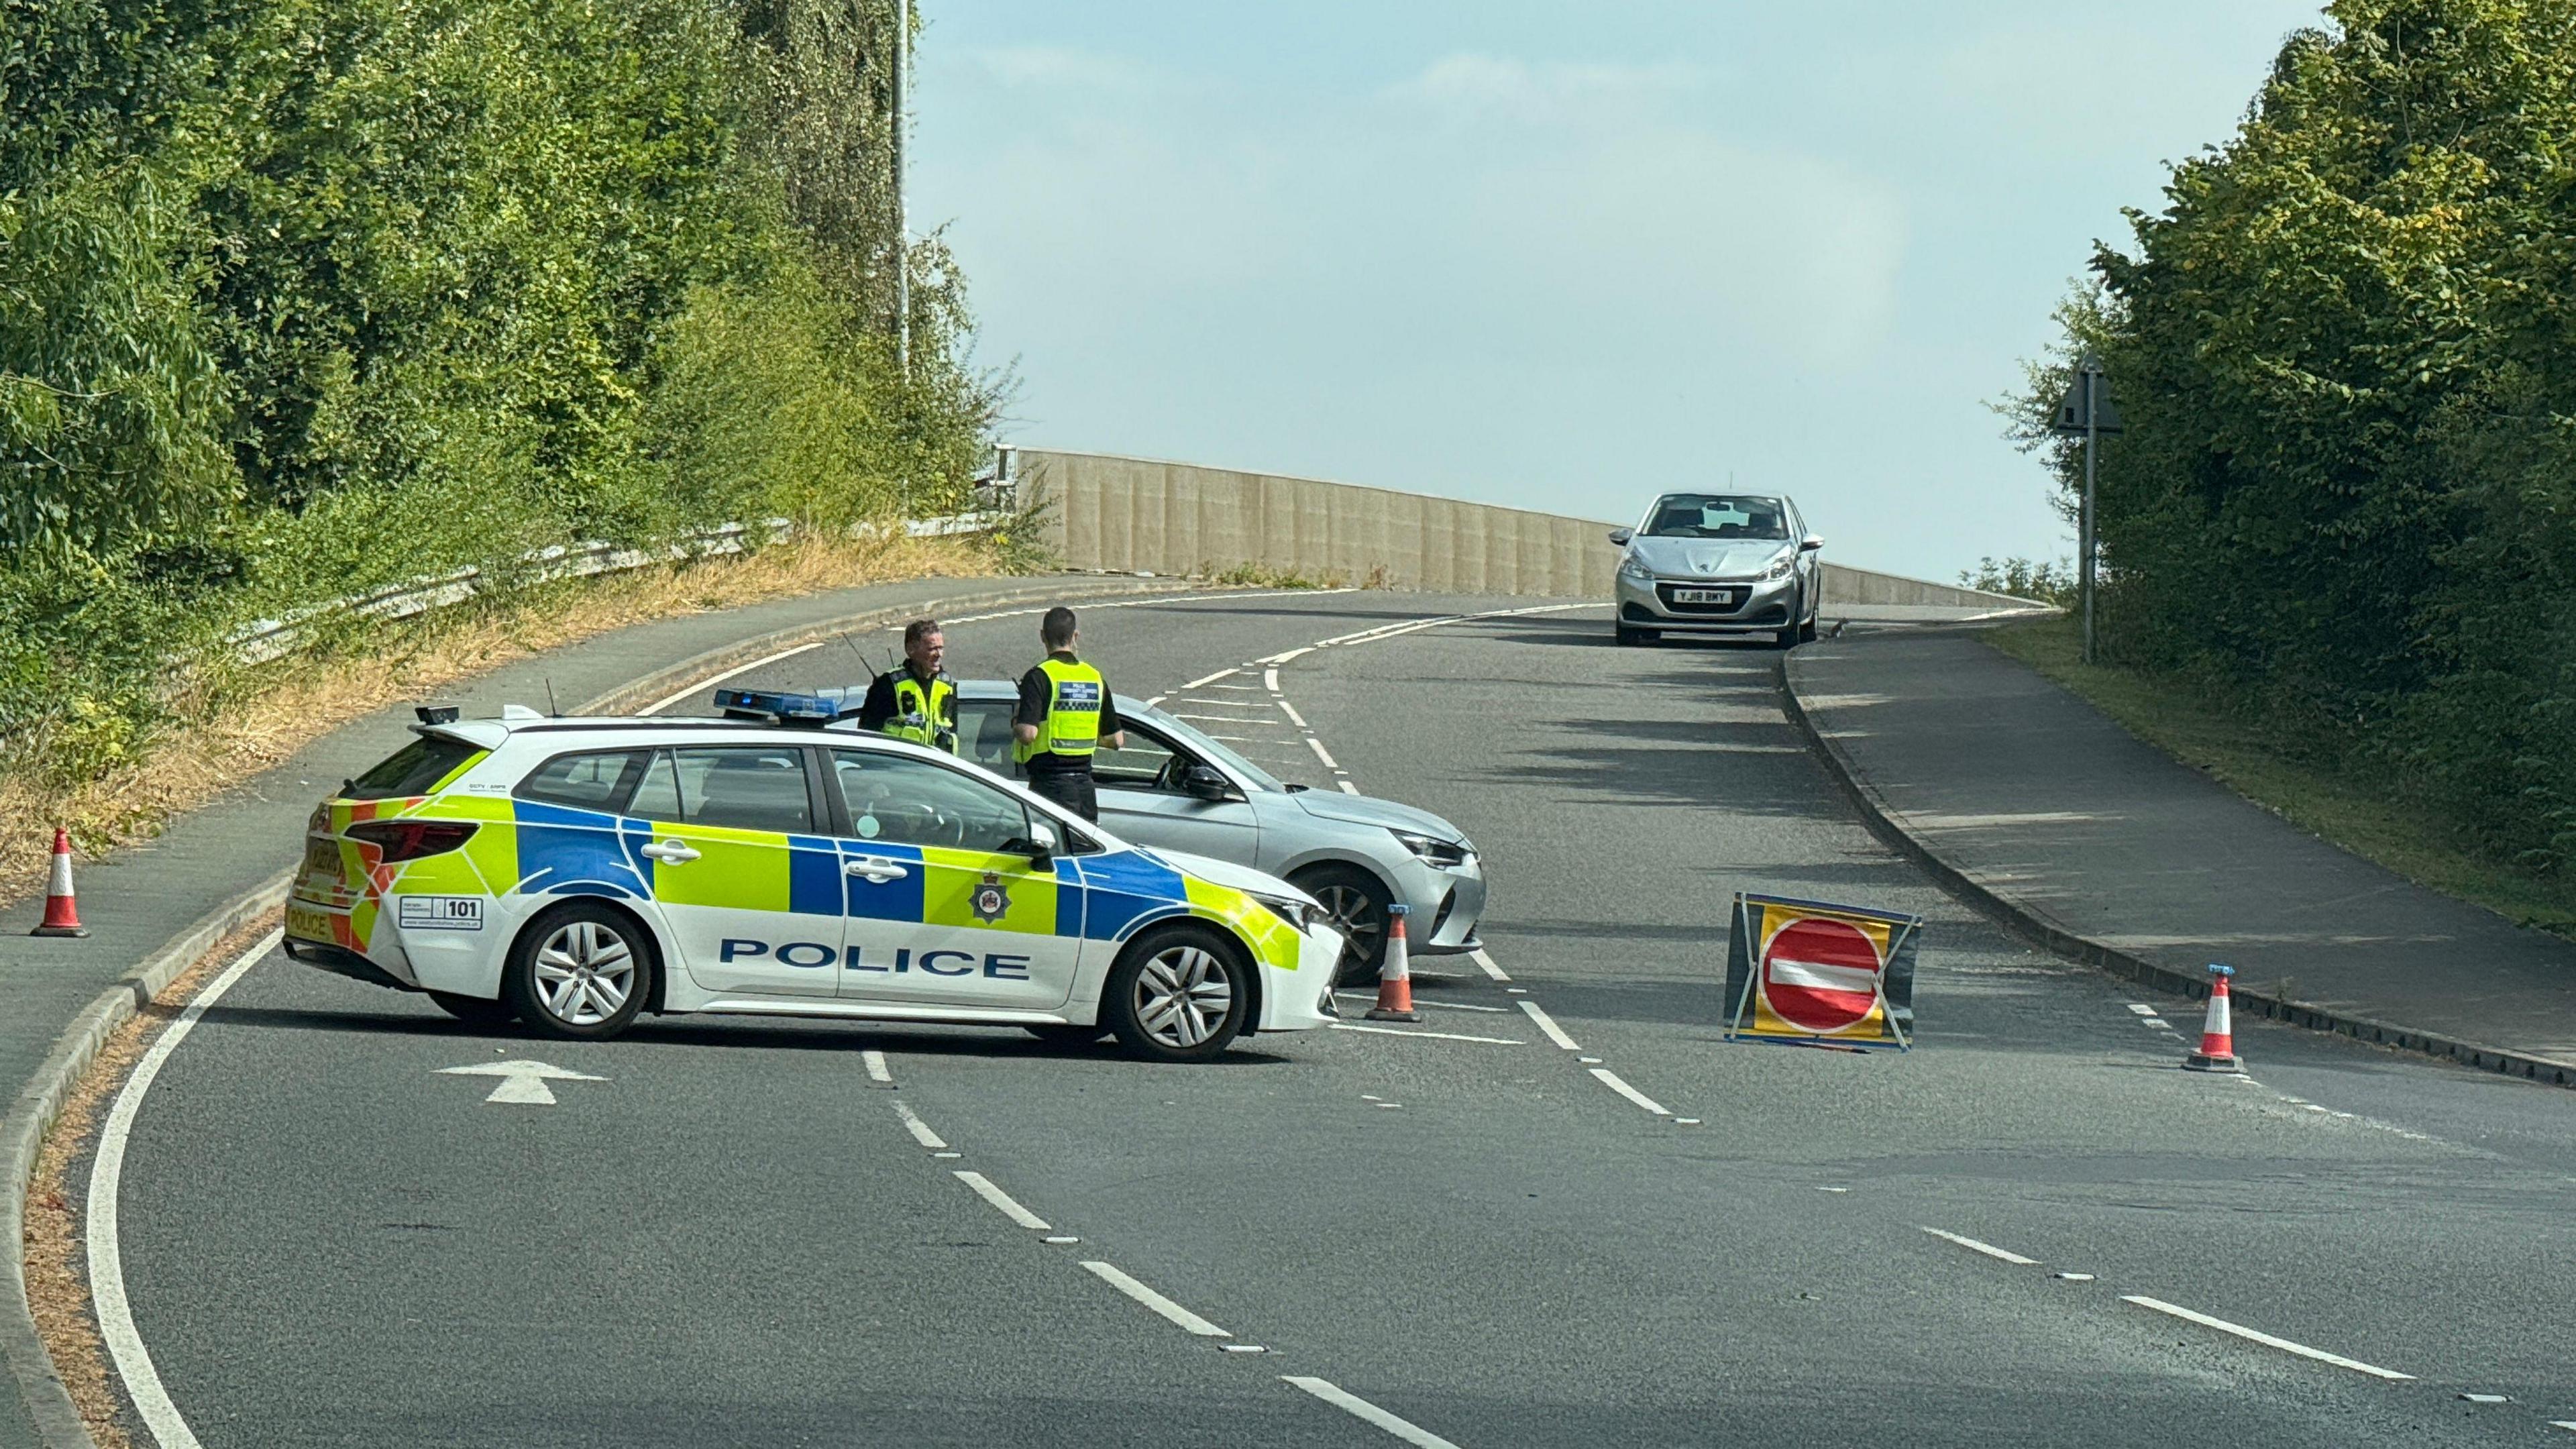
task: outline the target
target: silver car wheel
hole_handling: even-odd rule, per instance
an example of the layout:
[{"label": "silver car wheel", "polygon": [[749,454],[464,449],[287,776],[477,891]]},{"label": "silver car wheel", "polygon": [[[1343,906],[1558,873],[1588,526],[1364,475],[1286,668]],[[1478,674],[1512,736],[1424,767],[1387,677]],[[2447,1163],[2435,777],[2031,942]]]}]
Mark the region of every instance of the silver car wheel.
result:
[{"label": "silver car wheel", "polygon": [[551,1017],[569,1026],[594,1027],[614,1016],[627,1003],[636,978],[637,964],[632,947],[614,927],[597,921],[577,920],[563,925],[548,936],[533,958],[532,969],[538,1002]]},{"label": "silver car wheel", "polygon": [[1349,885],[1327,884],[1313,892],[1333,928],[1344,937],[1345,945],[1343,960],[1368,959],[1374,951],[1377,939],[1384,931],[1384,921],[1372,908],[1372,902],[1365,892]]},{"label": "silver car wheel", "polygon": [[1193,945],[1172,945],[1150,957],[1138,972],[1134,990],[1135,1020],[1148,1037],[1165,1046],[1187,1049],[1201,1045],[1225,1024],[1235,996],[1229,972],[1215,954]]}]

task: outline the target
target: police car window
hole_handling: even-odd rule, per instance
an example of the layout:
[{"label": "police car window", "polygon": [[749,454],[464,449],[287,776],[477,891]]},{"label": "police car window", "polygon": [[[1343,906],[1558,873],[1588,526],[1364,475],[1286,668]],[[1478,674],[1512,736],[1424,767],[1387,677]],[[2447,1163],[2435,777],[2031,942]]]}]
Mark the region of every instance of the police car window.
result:
[{"label": "police car window", "polygon": [[996,772],[1008,773],[1011,768],[1011,748],[1013,740],[1011,721],[1015,700],[960,700],[959,705],[959,755]]},{"label": "police car window", "polygon": [[657,751],[626,813],[658,821],[776,832],[814,833],[815,828],[801,751],[794,747],[722,746]]},{"label": "police car window", "polygon": [[1646,534],[1651,537],[1766,540],[1779,540],[1788,537],[1781,500],[1775,498],[1705,495],[1668,495],[1658,501]]},{"label": "police car window", "polygon": [[356,800],[373,800],[425,794],[465,762],[481,752],[477,745],[439,735],[424,734],[352,781],[341,797]]},{"label": "police car window", "polygon": [[993,853],[1030,835],[1027,809],[1011,795],[959,771],[921,760],[857,751],[835,751],[832,774],[842,794],[852,834],[862,840]]},{"label": "police car window", "polygon": [[520,798],[588,810],[613,811],[644,770],[649,753],[641,751],[566,754],[547,761],[518,785],[513,793]]},{"label": "police car window", "polygon": [[1124,731],[1125,747],[1119,750],[1097,749],[1093,757],[1092,770],[1096,783],[1134,789],[1153,789],[1164,785],[1173,756],[1171,747],[1132,727]]}]

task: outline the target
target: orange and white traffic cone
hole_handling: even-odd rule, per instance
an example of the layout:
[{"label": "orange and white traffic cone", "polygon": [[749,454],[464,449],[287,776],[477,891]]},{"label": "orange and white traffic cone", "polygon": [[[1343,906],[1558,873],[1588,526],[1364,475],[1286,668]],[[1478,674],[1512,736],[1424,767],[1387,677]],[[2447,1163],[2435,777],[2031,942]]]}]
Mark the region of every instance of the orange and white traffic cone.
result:
[{"label": "orange and white traffic cone", "polygon": [[1364,1016],[1369,1020],[1418,1022],[1424,1019],[1412,1002],[1405,920],[1408,908],[1398,903],[1389,905],[1389,936],[1381,968],[1377,1002]]},{"label": "orange and white traffic cone", "polygon": [[48,893],[43,921],[30,934],[42,937],[82,937],[88,934],[78,919],[71,867],[71,848],[66,831],[58,826],[53,844]]},{"label": "orange and white traffic cone", "polygon": [[2233,974],[2233,967],[2212,963],[2208,968],[2213,978],[2200,1048],[2188,1055],[2183,1065],[2188,1070],[2227,1073],[2242,1073],[2243,1065],[2233,1050],[2229,981]]}]

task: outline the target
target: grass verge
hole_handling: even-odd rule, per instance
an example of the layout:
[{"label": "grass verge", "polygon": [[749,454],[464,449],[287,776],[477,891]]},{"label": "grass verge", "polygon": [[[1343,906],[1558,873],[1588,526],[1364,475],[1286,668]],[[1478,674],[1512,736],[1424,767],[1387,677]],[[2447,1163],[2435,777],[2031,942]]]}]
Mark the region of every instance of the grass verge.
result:
[{"label": "grass verge", "polygon": [[332,728],[401,700],[426,698],[457,680],[559,646],[633,624],[857,585],[996,572],[987,544],[976,539],[899,537],[879,540],[810,539],[781,543],[744,556],[722,556],[543,586],[431,613],[381,632],[362,650],[290,657],[258,668],[247,688],[235,681],[217,698],[202,694],[173,700],[175,720],[135,765],[74,785],[16,776],[0,777],[0,902],[41,890],[55,824],[70,829],[78,854],[92,858],[154,835],[166,820],[288,756]]},{"label": "grass verge", "polygon": [[2091,703],[2138,737],[2197,768],[2309,833],[2439,892],[2488,908],[2519,924],[2576,940],[2576,883],[2524,873],[2467,845],[2468,831],[2378,787],[2376,779],[2286,757],[2272,747],[2263,729],[2213,695],[2169,679],[2118,667],[2080,664],[2080,626],[2070,617],[2001,626],[1987,633],[1988,642]]}]

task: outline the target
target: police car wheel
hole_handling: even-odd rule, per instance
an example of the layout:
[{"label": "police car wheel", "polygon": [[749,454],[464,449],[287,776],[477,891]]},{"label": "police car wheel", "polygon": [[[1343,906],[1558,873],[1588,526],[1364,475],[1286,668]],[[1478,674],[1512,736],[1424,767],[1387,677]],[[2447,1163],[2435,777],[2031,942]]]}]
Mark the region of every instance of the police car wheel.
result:
[{"label": "police car wheel", "polygon": [[1179,1062],[1209,1060],[1221,1053],[1240,1031],[1248,1002],[1248,968],[1238,945],[1210,927],[1181,923],[1146,932],[1131,943],[1112,970],[1104,986],[1102,1017],[1129,1051],[1152,1060]]},{"label": "police car wheel", "polygon": [[1384,884],[1366,871],[1348,865],[1323,865],[1292,875],[1291,882],[1314,896],[1346,943],[1336,970],[1336,985],[1374,985],[1384,958],[1390,896]]},{"label": "police car wheel", "polygon": [[565,1039],[604,1039],[621,1033],[636,1018],[651,990],[655,965],[652,944],[629,916],[604,906],[581,901],[548,911],[523,931],[513,948],[504,977],[504,998],[514,1006],[520,1021],[539,1035]]},{"label": "police car wheel", "polygon": [[516,1012],[509,1001],[459,995],[429,990],[425,994],[442,1010],[461,1021],[482,1025],[506,1023],[515,1019]]}]

